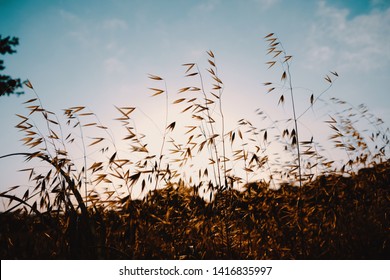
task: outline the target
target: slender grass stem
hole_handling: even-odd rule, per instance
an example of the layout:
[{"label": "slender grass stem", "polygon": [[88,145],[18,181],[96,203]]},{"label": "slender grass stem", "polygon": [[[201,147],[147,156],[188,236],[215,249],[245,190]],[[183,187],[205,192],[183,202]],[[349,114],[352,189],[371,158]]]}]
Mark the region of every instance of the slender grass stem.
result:
[{"label": "slender grass stem", "polygon": [[[220,114],[221,116],[221,134],[222,146],[223,160],[224,180],[225,188],[227,188],[227,177],[226,170],[227,172],[226,161],[226,154],[225,135],[225,119],[222,106],[222,102],[223,84],[222,86],[218,79],[217,81],[217,85],[221,88],[218,89],[219,96],[218,101]],[[219,78],[218,77],[218,68],[219,67],[215,66],[215,77]],[[216,66],[216,61],[214,56],[213,57],[214,63]]]},{"label": "slender grass stem", "polygon": [[[209,107],[207,103],[207,97],[205,92],[205,88],[202,75],[199,69],[198,65],[196,65],[199,75],[201,83],[202,93],[204,97],[204,105],[206,109],[207,119],[207,123],[209,123],[210,130],[212,135],[208,137],[213,137],[215,134],[214,126],[213,124],[213,120],[211,116]],[[206,140],[210,140],[212,144],[212,146],[214,150],[216,166],[217,166],[218,182],[218,189],[222,188],[221,175],[220,164],[220,160],[218,152],[218,150],[215,139],[207,139],[206,137]]]},{"label": "slender grass stem", "polygon": [[168,131],[168,127],[169,109],[169,98],[167,85],[165,80],[164,79],[165,91],[165,116],[165,120],[164,131],[161,145],[160,150],[160,154],[158,160],[158,166],[156,172],[156,176],[155,189],[157,189],[160,174],[161,166],[163,155],[164,148]]},{"label": "slender grass stem", "polygon": [[79,118],[77,114],[76,113],[76,118],[79,124],[79,127],[82,144],[83,150],[83,154],[84,172],[84,184],[85,198],[85,202],[87,209],[88,207],[88,201],[87,180],[88,180],[87,173],[87,153],[85,144],[83,131],[81,123]]},{"label": "slender grass stem", "polygon": [[294,120],[296,142],[297,148],[298,162],[299,182],[299,186],[302,187],[302,178],[301,161],[300,146],[299,137],[298,124],[296,114],[294,97],[293,90],[292,81],[292,77],[290,71],[290,66],[288,62],[286,62],[287,64],[287,71],[289,78],[289,87],[292,103],[293,114]]}]

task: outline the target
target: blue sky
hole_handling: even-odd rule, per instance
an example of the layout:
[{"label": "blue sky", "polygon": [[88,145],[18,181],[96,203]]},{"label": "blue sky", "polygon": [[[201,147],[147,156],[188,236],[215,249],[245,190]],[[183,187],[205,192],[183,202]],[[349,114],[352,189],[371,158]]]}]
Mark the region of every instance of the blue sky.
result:
[{"label": "blue sky", "polygon": [[[211,50],[215,53],[220,75],[225,84],[224,105],[228,123],[234,123],[241,117],[256,121],[255,110],[260,107],[283,113],[287,110],[277,106],[277,97],[267,95],[262,83],[271,80],[278,80],[279,76],[267,70],[266,44],[262,37],[271,32],[276,32],[288,54],[294,55],[291,67],[294,86],[308,88],[316,94],[328,86],[323,78],[330,71],[337,71],[340,77],[327,94],[343,99],[356,105],[363,103],[388,124],[390,120],[388,82],[390,74],[390,2],[385,0],[321,0],[317,1],[251,0],[241,1],[225,0],[183,1],[40,1],[14,1],[0,0],[0,34],[20,37],[20,43],[16,54],[5,57],[6,74],[30,80],[46,108],[61,115],[61,110],[70,106],[85,105],[98,115],[102,122],[110,125],[117,115],[114,106],[137,106],[143,113],[137,112],[139,127],[153,129],[156,125],[162,129],[164,125],[161,99],[152,99],[148,88],[156,85],[146,77],[149,72],[165,78],[173,99],[178,89],[186,85],[182,63],[197,62],[203,70],[208,67],[206,51]],[[32,92],[26,87],[24,96],[1,97],[0,107],[1,129],[0,155],[26,150],[19,140],[22,136],[14,127],[18,120],[16,113],[22,114],[26,112],[21,103],[32,97]],[[28,179],[14,171],[22,168],[23,158],[2,159],[0,190],[16,184],[26,184]],[[303,110],[307,106],[298,102],[298,109]],[[151,139],[159,135],[159,131],[151,133]],[[299,97],[306,98],[304,89]]]}]

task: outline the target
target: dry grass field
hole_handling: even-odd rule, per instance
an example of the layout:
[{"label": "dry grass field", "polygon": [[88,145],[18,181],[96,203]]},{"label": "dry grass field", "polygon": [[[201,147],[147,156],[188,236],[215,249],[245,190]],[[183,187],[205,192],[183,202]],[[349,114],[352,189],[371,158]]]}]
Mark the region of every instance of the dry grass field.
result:
[{"label": "dry grass field", "polygon": [[[307,109],[297,113],[295,92],[290,73],[291,56],[286,53],[278,38],[272,33],[264,38],[268,45],[267,65],[278,77],[277,82],[265,82],[268,94],[279,94],[277,105],[291,104],[291,118],[283,122],[273,121],[273,127],[256,127],[248,120],[239,120],[236,128],[228,131],[222,104],[224,84],[220,77],[214,53],[207,51],[208,69],[204,74],[195,63],[184,63],[184,73],[190,84],[178,90],[176,99],[171,103],[164,78],[150,74],[151,84],[150,91],[153,96],[165,97],[166,120],[157,153],[150,152],[146,136],[139,132],[131,115],[138,108],[129,106],[119,106],[117,120],[123,130],[121,145],[127,146],[127,152],[123,151],[106,126],[101,123],[98,117],[83,106],[66,108],[62,119],[44,107],[32,84],[25,83],[36,96],[25,102],[27,113],[18,115],[22,121],[15,127],[24,134],[22,140],[30,152],[1,155],[2,162],[9,157],[22,156],[35,167],[21,169],[28,174],[33,187],[16,186],[0,194],[1,199],[9,201],[8,208],[0,214],[0,259],[389,259],[390,255],[390,203],[390,170],[388,129],[383,129],[383,122],[371,114],[364,105],[355,107],[344,101],[333,98],[328,101],[346,108],[327,117],[326,122],[329,128],[329,143],[345,157],[345,161],[337,162],[324,156],[315,134],[309,139],[301,139],[301,117],[319,103],[338,77],[338,73],[333,71],[324,77],[328,87],[321,93],[307,96]],[[191,121],[182,128],[169,113],[172,105]],[[282,160],[274,160],[268,148],[272,143],[280,143]],[[192,177],[184,176],[184,170],[190,166],[198,168]],[[88,155],[91,150],[99,152],[101,161],[91,160]],[[364,119],[372,128],[360,131],[357,124]],[[83,151],[82,155],[73,156],[75,144]],[[262,118],[268,118],[266,112],[258,109],[257,114]],[[143,194],[135,197],[134,192]]]}]

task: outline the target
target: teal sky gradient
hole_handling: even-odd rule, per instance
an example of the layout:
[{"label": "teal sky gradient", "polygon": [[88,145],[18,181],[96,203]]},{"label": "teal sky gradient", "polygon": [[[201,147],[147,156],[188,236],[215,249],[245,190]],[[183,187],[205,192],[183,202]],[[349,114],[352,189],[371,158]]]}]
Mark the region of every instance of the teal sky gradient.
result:
[{"label": "teal sky gradient", "polygon": [[[208,67],[206,51],[211,50],[215,53],[220,76],[225,85],[224,96],[224,109],[228,116],[226,121],[234,124],[238,119],[245,118],[256,121],[255,110],[260,107],[283,114],[289,109],[276,106],[279,95],[268,96],[262,82],[281,80],[279,76],[267,70],[266,44],[262,38],[273,31],[278,35],[288,54],[294,55],[291,67],[294,85],[311,89],[315,94],[321,92],[327,85],[323,78],[330,71],[337,71],[340,76],[328,94],[345,100],[355,105],[363,103],[388,124],[390,120],[390,101],[388,83],[390,75],[390,2],[377,0],[355,0],[339,1],[335,0],[301,1],[266,0],[142,1],[59,1],[14,1],[0,0],[0,34],[19,37],[20,41],[16,54],[5,56],[6,74],[30,80],[46,108],[57,113],[61,119],[62,109],[72,106],[85,105],[98,115],[102,122],[110,125],[117,115],[114,106],[137,106],[148,116],[138,112],[139,127],[151,128],[156,125],[163,129],[163,99],[152,99],[148,88],[156,85],[146,77],[148,73],[165,77],[173,102],[178,89],[189,84],[184,75],[183,63],[197,62],[203,70]],[[26,112],[22,103],[33,96],[29,89],[25,87],[25,96],[0,97],[0,112],[2,136],[0,142],[0,155],[26,150],[19,140],[23,135],[14,128],[18,121],[16,113],[22,114]],[[0,160],[0,191],[16,184],[27,184],[27,178],[15,171],[22,168],[23,158],[9,158]],[[304,110],[308,104],[298,103],[298,110]],[[306,100],[307,91],[297,96]],[[155,120],[155,124],[151,123],[148,118]],[[158,136],[158,132],[150,132]]]}]

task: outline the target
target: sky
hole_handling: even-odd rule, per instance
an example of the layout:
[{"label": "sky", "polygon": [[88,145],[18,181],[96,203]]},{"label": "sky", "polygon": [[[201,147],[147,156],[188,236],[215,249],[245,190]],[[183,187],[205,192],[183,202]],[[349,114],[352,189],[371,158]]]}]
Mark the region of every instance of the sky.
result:
[{"label": "sky", "polygon": [[[20,41],[16,54],[4,56],[5,73],[31,82],[46,108],[61,117],[63,109],[73,106],[86,106],[97,115],[103,124],[108,124],[120,140],[120,125],[112,120],[118,116],[115,106],[133,106],[138,108],[134,114],[139,130],[146,134],[150,133],[151,147],[154,139],[160,139],[165,123],[164,98],[160,96],[152,98],[152,92],[148,88],[157,86],[156,81],[148,79],[148,74],[162,76],[166,82],[171,102],[177,98],[177,91],[189,83],[185,77],[183,63],[198,63],[203,75],[207,77],[208,59],[206,51],[212,50],[215,55],[219,76],[224,82],[223,103],[227,127],[234,127],[238,119],[247,118],[261,127],[261,122],[255,112],[256,108],[268,109],[268,113],[275,114],[275,118],[289,114],[289,108],[276,105],[280,94],[268,93],[263,83],[270,81],[280,81],[280,74],[267,68],[267,44],[263,37],[272,32],[278,36],[288,54],[293,56],[291,67],[292,81],[296,88],[297,110],[302,112],[307,106],[310,94],[318,95],[329,85],[323,78],[331,71],[337,71],[339,77],[325,94],[345,100],[356,106],[363,103],[387,124],[390,122],[388,79],[390,75],[390,2],[386,0],[320,0],[304,1],[270,0],[138,1],[113,0],[109,1],[41,1],[0,0],[0,35],[5,36],[17,36]],[[34,97],[33,92],[25,86],[23,96],[2,96],[0,100],[1,137],[0,155],[26,151],[20,139],[24,136],[14,127],[19,121],[15,114],[27,114],[22,102]],[[27,175],[16,171],[25,167],[22,158],[0,159],[0,191],[17,184],[28,184]],[[310,122],[327,114],[318,105],[318,114],[309,112],[306,126],[314,131],[318,127]],[[172,108],[169,121],[179,120]],[[327,134],[322,129],[318,134]]]}]

